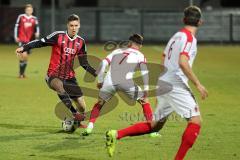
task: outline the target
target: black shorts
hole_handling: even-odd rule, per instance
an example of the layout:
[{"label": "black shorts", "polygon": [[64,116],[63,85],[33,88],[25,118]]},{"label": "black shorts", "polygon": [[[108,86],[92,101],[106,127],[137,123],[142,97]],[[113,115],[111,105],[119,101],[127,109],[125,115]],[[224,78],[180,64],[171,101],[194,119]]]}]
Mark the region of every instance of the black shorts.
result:
[{"label": "black shorts", "polygon": [[[28,43],[19,42],[18,45],[20,47],[21,47],[26,44]],[[28,51],[26,51],[28,55],[31,54],[30,50]]]},{"label": "black shorts", "polygon": [[[77,82],[76,78],[74,77],[75,78],[67,79],[62,79],[58,78],[58,79],[59,79],[63,82],[63,86],[66,92],[67,92],[71,99],[76,99],[83,96],[82,90],[81,89]],[[56,78],[58,77],[50,77],[46,76],[46,79],[45,77],[46,82],[48,85],[48,87],[54,90],[50,85],[51,81],[55,78]]]}]

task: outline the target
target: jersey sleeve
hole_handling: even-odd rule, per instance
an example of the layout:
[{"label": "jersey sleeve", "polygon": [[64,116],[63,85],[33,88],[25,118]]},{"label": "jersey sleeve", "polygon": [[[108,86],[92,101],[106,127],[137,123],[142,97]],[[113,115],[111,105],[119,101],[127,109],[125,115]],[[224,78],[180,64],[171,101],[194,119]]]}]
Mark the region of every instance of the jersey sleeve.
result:
[{"label": "jersey sleeve", "polygon": [[185,33],[183,37],[182,35],[181,43],[179,44],[181,44],[180,51],[180,55],[184,55],[188,57],[189,59],[189,52],[192,46],[193,39],[191,35],[186,34]]},{"label": "jersey sleeve", "polygon": [[89,63],[87,57],[87,50],[86,45],[84,39],[83,41],[82,48],[80,50],[78,54],[78,57],[79,63],[84,69],[95,77],[97,76],[96,71]]},{"label": "jersey sleeve", "polygon": [[115,50],[111,52],[111,53],[107,55],[108,56],[103,59],[103,60],[108,62],[108,65],[110,65],[112,61],[114,55],[118,54],[120,50],[118,49]]},{"label": "jersey sleeve", "polygon": [[40,39],[41,40],[35,40],[30,42],[23,46],[24,49],[23,52],[26,51],[27,51],[34,48],[39,48],[47,46],[52,46],[56,44],[57,42],[57,40],[59,32],[53,32],[53,33],[45,37]]},{"label": "jersey sleeve", "polygon": [[20,15],[19,15],[16,21],[14,31],[14,38],[17,39],[18,37],[19,28],[20,20],[22,16]]},{"label": "jersey sleeve", "polygon": [[140,65],[141,64],[143,63],[144,64],[148,63],[147,62],[145,56],[142,54],[139,55],[139,60],[138,60]]},{"label": "jersey sleeve", "polygon": [[38,21],[37,17],[35,17],[35,32],[36,34],[40,34],[39,22]]},{"label": "jersey sleeve", "polygon": [[140,54],[139,57],[139,66],[143,80],[144,87],[144,91],[148,91],[149,89],[149,84],[148,86],[149,81],[149,77],[148,73],[147,64],[146,64],[147,62],[145,56],[142,54]]}]

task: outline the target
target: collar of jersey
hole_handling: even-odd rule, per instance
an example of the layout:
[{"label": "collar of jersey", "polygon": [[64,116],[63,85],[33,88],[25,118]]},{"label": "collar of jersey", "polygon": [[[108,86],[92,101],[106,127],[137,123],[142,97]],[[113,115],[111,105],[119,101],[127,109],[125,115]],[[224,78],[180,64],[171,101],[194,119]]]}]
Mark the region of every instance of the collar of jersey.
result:
[{"label": "collar of jersey", "polygon": [[32,15],[28,16],[26,15],[28,14],[24,14],[24,16],[28,19],[32,18],[33,16]]},{"label": "collar of jersey", "polygon": [[74,40],[78,37],[77,33],[72,39],[68,34],[66,30],[65,32],[67,36],[72,42]]},{"label": "collar of jersey", "polygon": [[136,50],[140,50],[138,48],[131,47],[129,48]]}]

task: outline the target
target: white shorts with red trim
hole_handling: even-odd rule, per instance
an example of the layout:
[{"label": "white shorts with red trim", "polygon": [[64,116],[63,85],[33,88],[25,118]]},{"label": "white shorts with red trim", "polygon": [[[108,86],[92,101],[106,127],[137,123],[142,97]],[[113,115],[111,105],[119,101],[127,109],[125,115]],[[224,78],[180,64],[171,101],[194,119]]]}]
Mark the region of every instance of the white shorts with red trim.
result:
[{"label": "white shorts with red trim", "polygon": [[131,100],[136,101],[144,97],[144,94],[141,88],[137,85],[133,83],[125,83],[112,85],[111,83],[103,83],[103,85],[101,89],[100,88],[99,97],[102,99],[106,101],[108,101],[113,97],[115,93],[119,91],[124,93],[129,99],[127,100]]},{"label": "white shorts with red trim", "polygon": [[175,111],[177,114],[184,118],[189,118],[200,115],[199,107],[190,89],[186,87],[177,87],[173,86],[173,88],[170,92],[163,95],[157,96],[157,104],[156,109],[154,115],[156,117],[154,117],[156,121],[160,120],[168,116],[173,112]]}]

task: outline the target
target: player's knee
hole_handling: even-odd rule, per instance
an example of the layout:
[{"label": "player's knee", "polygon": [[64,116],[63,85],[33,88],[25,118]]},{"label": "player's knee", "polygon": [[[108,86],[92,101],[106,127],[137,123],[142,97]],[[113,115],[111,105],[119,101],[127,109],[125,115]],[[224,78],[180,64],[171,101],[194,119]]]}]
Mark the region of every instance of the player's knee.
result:
[{"label": "player's knee", "polygon": [[83,97],[79,97],[75,99],[73,99],[77,105],[78,106],[83,109],[85,110],[86,106],[85,102]]},{"label": "player's knee", "polygon": [[145,99],[138,99],[138,103],[142,105],[146,104],[147,103],[149,102]]},{"label": "player's knee", "polygon": [[161,130],[164,125],[166,121],[167,120],[160,120],[158,121],[152,121],[151,124],[152,132],[157,132]]},{"label": "player's knee", "polygon": [[198,124],[200,127],[202,123],[202,119],[201,116],[193,116],[195,117],[191,117],[189,121],[191,123]]},{"label": "player's knee", "polygon": [[102,98],[99,97],[98,102],[97,103],[102,106],[106,103],[105,102]]},{"label": "player's knee", "polygon": [[61,95],[65,93],[65,91],[63,87],[56,86],[52,86],[57,93]]},{"label": "player's knee", "polygon": [[21,61],[27,61],[28,57],[28,54],[25,52],[23,52],[19,58]]}]

